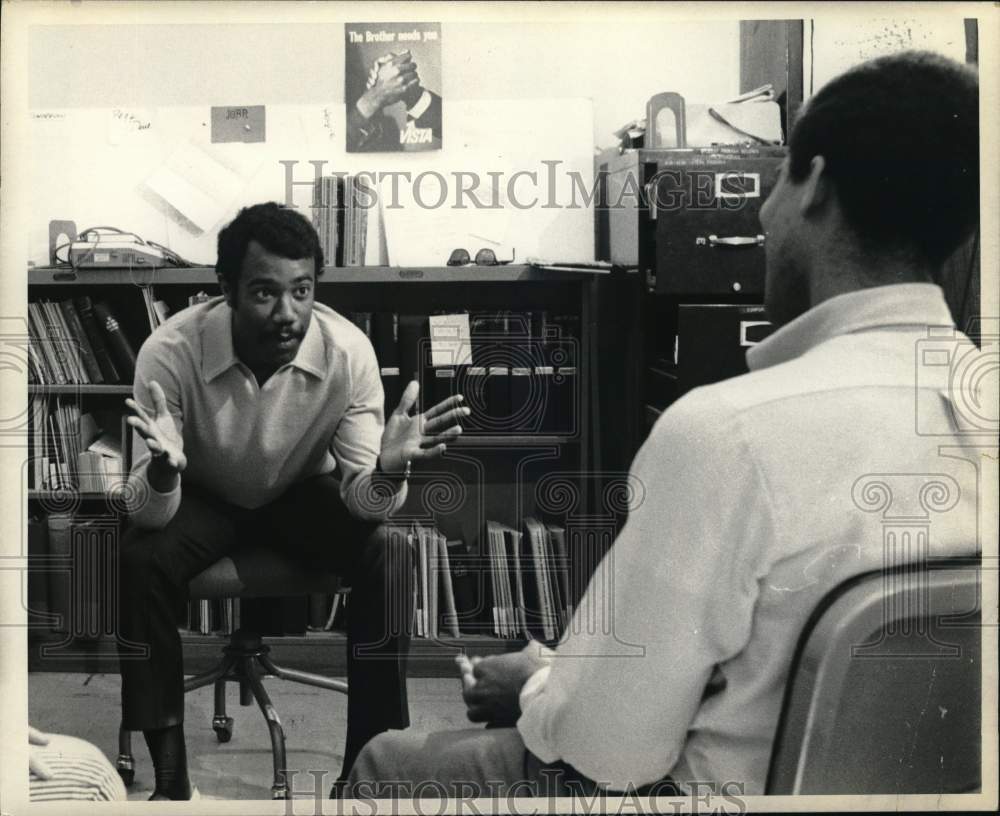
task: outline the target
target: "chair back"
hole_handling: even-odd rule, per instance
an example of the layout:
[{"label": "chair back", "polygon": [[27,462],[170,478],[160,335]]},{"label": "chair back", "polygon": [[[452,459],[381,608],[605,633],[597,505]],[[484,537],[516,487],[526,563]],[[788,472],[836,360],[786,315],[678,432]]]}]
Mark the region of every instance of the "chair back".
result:
[{"label": "chair back", "polygon": [[886,570],[855,577],[831,592],[814,613],[803,632],[791,669],[773,750],[766,792],[770,794],[916,794],[972,792],[981,786],[981,663],[980,564],[978,560]]}]

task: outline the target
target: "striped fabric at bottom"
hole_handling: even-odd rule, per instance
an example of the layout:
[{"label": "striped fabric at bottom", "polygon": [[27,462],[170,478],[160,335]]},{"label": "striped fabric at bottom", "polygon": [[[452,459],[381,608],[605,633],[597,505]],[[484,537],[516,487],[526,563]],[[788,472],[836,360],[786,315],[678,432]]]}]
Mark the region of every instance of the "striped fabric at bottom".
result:
[{"label": "striped fabric at bottom", "polygon": [[48,746],[30,746],[31,754],[46,764],[53,774],[53,779],[44,781],[32,774],[30,778],[30,800],[34,802],[67,800],[86,801],[104,801],[123,800],[127,798],[125,787],[115,768],[95,746],[81,739],[65,735],[51,734]]}]

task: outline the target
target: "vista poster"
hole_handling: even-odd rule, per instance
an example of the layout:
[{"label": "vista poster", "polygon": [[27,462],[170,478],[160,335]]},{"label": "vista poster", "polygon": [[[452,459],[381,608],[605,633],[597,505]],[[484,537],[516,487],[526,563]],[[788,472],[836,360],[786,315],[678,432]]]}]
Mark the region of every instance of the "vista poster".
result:
[{"label": "vista poster", "polygon": [[345,23],[345,97],[347,108],[346,151],[351,152],[392,152],[438,150],[442,144],[441,53],[440,23]]}]

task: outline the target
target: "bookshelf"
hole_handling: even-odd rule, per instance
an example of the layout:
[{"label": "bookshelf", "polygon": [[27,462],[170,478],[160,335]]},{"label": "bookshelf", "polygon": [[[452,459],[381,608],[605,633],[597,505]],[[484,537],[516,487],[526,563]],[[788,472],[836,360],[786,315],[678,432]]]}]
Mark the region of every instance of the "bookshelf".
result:
[{"label": "bookshelf", "polygon": [[[576,282],[593,279],[596,273],[547,270],[528,264],[507,264],[495,266],[467,266],[459,267],[437,266],[413,267],[325,267],[319,284],[360,284],[371,285],[395,283],[414,284],[449,284],[516,283],[550,284],[556,282]],[[28,271],[28,286],[87,285],[191,285],[216,286],[215,270],[211,267],[140,269],[89,269],[75,271],[65,267],[31,267]]]},{"label": "bookshelf", "polygon": [[[479,310],[538,311],[573,314],[578,321],[577,416],[573,427],[559,432],[492,433],[487,429],[463,435],[439,462],[437,479],[470,485],[467,508],[450,511],[427,510],[424,487],[416,473],[404,513],[436,524],[447,538],[467,540],[480,534],[487,519],[518,527],[525,516],[541,512],[533,489],[539,479],[553,472],[601,473],[601,400],[595,368],[601,341],[596,331],[599,308],[621,281],[618,273],[546,270],[532,265],[512,264],[492,267],[326,267],[317,282],[316,299],[341,312],[382,312],[426,314],[448,310],[473,312]],[[43,299],[57,301],[85,294],[110,302],[136,350],[150,332],[141,291],[148,286],[175,311],[186,305],[187,297],[200,291],[218,295],[215,271],[211,267],[75,270],[59,267],[31,267],[28,271],[28,301]],[[460,647],[486,653],[517,648],[524,640],[464,630],[461,638],[414,638],[414,672],[453,674],[450,658]],[[573,565],[577,594],[612,539],[606,513],[591,513],[605,490],[598,480],[582,479],[574,515],[581,522],[598,517],[603,527],[599,546],[589,545]],[[28,385],[29,396],[79,401],[124,410],[121,404],[132,388],[127,383],[108,384]],[[337,633],[312,632],[280,637],[283,650],[292,647],[304,668],[337,668],[343,649],[315,649],[318,644],[344,639]],[[93,656],[105,653],[99,644],[82,642],[72,660],[68,654],[51,664],[33,652],[33,669],[67,670],[75,662],[93,667]],[[118,523],[122,516],[113,497],[91,492],[72,494],[77,506],[90,515],[112,515]],[[216,653],[223,636],[184,632],[185,659]],[[34,489],[27,492],[29,511],[45,512],[46,505],[65,499],[65,492]]]}]

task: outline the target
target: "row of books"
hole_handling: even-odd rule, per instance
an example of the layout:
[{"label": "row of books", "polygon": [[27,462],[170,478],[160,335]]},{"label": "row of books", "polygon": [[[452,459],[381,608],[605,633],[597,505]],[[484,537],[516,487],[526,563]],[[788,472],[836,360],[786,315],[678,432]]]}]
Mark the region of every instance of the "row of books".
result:
[{"label": "row of books", "polygon": [[568,624],[572,606],[569,584],[569,571],[564,528],[542,523],[528,516],[524,521],[524,529],[519,531],[493,521],[487,522],[487,538],[490,572],[491,609],[494,635],[505,638],[540,638],[546,641],[556,640]]},{"label": "row of books", "polygon": [[223,599],[200,599],[188,601],[187,606],[187,615],[183,627],[189,631],[205,635],[230,635],[241,626],[241,598],[225,598]]},{"label": "row of books", "polygon": [[202,635],[230,635],[244,624],[266,636],[301,635],[311,631],[346,630],[346,601],[350,594],[339,595],[315,595],[304,597],[242,599],[238,598],[216,599],[197,599],[188,601],[185,619],[180,622],[180,630]]},{"label": "row of books", "polygon": [[327,264],[333,266],[378,266],[387,264],[388,256],[380,206],[376,204],[379,198],[370,175],[324,176],[313,185],[313,224],[317,231]]},{"label": "row of books", "polygon": [[[461,540],[450,540],[433,526],[413,524],[408,536],[414,553],[414,630],[417,638],[459,638],[465,634],[489,634],[506,639],[522,638],[555,641],[568,624],[572,609],[567,548],[564,528],[527,517],[521,531],[494,521],[487,521],[481,540],[471,547]],[[331,597],[315,596],[310,597],[310,629],[342,629],[349,614],[350,593]]]},{"label": "row of books", "polygon": [[29,381],[38,384],[105,384],[132,383],[136,358],[135,347],[122,330],[119,321],[106,301],[92,302],[88,295],[59,301],[42,300],[28,304],[30,347]]},{"label": "row of books", "polygon": [[463,423],[464,432],[492,434],[517,433],[572,433],[576,431],[580,395],[577,362],[579,355],[579,317],[575,315],[551,315],[546,311],[524,312],[496,311],[442,314],[398,314],[383,312],[351,312],[346,315],[370,337],[379,363],[386,397],[386,413],[394,409],[407,382],[416,377],[421,383],[420,407],[426,408],[455,394],[462,394],[472,413]]},{"label": "row of books", "polygon": [[[521,638],[554,641],[568,624],[571,609],[567,552],[563,528],[527,518],[521,531],[489,520],[479,552],[472,552],[461,540],[448,540],[435,528],[415,524],[410,535],[415,552],[414,599],[416,636],[434,639],[488,633],[503,639]],[[51,630],[97,639],[114,633],[114,600],[107,596],[117,564],[112,550],[120,532],[116,520],[79,517],[67,512],[33,515],[28,522],[29,573],[27,606],[36,622],[48,615]],[[346,630],[350,591],[332,596],[313,595],[307,598],[194,600],[187,603],[186,618],[178,622],[182,629],[205,635],[228,635],[245,624],[267,635],[302,634],[309,630]]]},{"label": "row of books", "polygon": [[[31,363],[29,367],[29,382],[36,384],[131,384],[133,380],[137,349],[141,344],[141,339],[129,337],[115,312],[107,301],[92,302],[89,295],[57,301],[43,299],[29,304],[29,351]],[[150,331],[154,330],[170,316],[170,309],[164,301],[156,298],[150,286],[140,286]],[[188,298],[188,305],[208,300],[209,296],[202,291]]]},{"label": "row of books", "polygon": [[70,399],[33,395],[30,400],[29,435],[31,454],[28,472],[28,488],[37,490],[76,489],[82,492],[105,492],[113,486],[122,482],[125,468],[123,442],[126,438],[126,426],[122,415],[113,411],[82,412],[79,404]]}]

